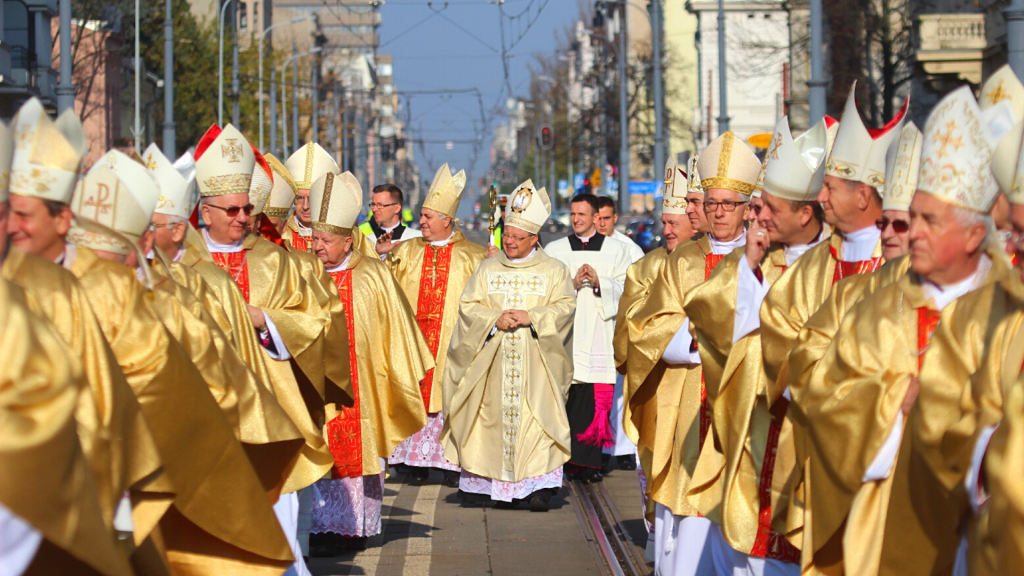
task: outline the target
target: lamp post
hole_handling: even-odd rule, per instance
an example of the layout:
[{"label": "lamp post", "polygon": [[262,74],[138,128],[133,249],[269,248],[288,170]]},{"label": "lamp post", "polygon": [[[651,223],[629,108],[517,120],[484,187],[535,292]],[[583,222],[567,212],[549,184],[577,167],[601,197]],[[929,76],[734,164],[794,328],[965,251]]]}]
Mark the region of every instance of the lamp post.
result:
[{"label": "lamp post", "polygon": [[[651,0],[651,8],[650,15],[652,34],[653,83],[655,120],[654,155],[654,165],[652,173],[656,175],[662,173],[664,169],[666,152],[665,147],[664,120],[664,103],[662,69],[662,35],[661,0]],[[662,203],[654,202],[654,209],[655,221],[659,221]]]},{"label": "lamp post", "polygon": [[165,0],[165,20],[164,29],[165,33],[164,56],[164,102],[163,149],[168,158],[176,158],[176,134],[173,110],[174,100],[173,43],[173,17],[171,0]]},{"label": "lamp post", "polygon": [[[720,113],[718,119],[718,130],[720,135],[729,130],[729,121],[727,101],[727,79],[726,75],[727,69],[726,55],[725,22],[724,0],[718,0],[717,34],[719,69]],[[817,0],[810,0],[813,2]]]},{"label": "lamp post", "polygon": [[826,110],[826,89],[827,83],[824,79],[822,61],[823,24],[822,19],[822,0],[810,0],[810,5],[811,77],[807,84],[809,88],[809,126],[813,126],[824,117]]},{"label": "lamp post", "polygon": [[223,54],[223,37],[225,16],[225,12],[232,0],[224,0],[221,6],[219,13],[218,25],[219,31],[219,54],[218,77],[218,125],[223,126],[223,93],[224,89],[223,76],[224,59]]},{"label": "lamp post", "polygon": [[[261,152],[265,152],[264,143],[263,80],[263,42],[265,35],[276,27],[297,23],[303,21],[309,20],[311,16],[307,15],[294,18],[288,21],[272,25],[264,29],[259,36],[258,45],[258,54],[259,66],[258,81],[259,87],[258,91],[259,97],[259,148]],[[271,121],[273,124],[273,111]],[[273,85],[270,90],[273,92]]]},{"label": "lamp post", "polygon": [[1024,0],[1013,0],[1004,9],[1004,15],[1006,20],[1007,38],[1007,59],[1010,66],[1018,77],[1024,77]]},{"label": "lamp post", "polygon": [[74,109],[74,87],[72,83],[71,29],[71,0],[60,0],[59,5],[60,69],[59,85],[56,90],[57,94],[58,114],[63,113],[66,109]]},{"label": "lamp post", "polygon": [[[287,94],[286,90],[287,86],[286,77],[287,69],[288,65],[299,58],[309,55],[321,52],[322,47],[315,47],[305,52],[294,54],[285,61],[282,66],[282,79],[281,86],[283,110],[287,110]],[[288,151],[287,118],[287,114],[282,114],[284,121],[282,124],[283,128],[283,153],[284,157],[288,157]],[[297,117],[297,104],[298,98],[297,91],[293,90],[296,103],[295,109]],[[297,138],[297,133],[293,138]]]}]

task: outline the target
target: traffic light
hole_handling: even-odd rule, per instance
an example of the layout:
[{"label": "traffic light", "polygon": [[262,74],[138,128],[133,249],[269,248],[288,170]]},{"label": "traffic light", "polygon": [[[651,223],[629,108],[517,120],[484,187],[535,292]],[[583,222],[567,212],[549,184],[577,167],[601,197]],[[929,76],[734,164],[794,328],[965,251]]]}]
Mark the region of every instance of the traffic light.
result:
[{"label": "traffic light", "polygon": [[541,127],[540,134],[539,145],[542,150],[551,150],[554,144],[553,139],[553,132],[551,126],[545,125]]}]

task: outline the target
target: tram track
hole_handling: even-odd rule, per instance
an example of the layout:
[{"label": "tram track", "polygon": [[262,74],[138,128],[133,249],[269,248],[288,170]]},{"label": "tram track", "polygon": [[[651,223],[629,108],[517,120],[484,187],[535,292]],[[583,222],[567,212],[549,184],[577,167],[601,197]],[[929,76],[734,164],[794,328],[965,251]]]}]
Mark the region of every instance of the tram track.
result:
[{"label": "tram track", "polygon": [[578,481],[571,481],[568,486],[573,495],[572,501],[575,512],[590,546],[597,557],[603,574],[614,576],[649,576],[650,572],[642,553],[632,541],[609,493],[603,483],[585,483]]}]

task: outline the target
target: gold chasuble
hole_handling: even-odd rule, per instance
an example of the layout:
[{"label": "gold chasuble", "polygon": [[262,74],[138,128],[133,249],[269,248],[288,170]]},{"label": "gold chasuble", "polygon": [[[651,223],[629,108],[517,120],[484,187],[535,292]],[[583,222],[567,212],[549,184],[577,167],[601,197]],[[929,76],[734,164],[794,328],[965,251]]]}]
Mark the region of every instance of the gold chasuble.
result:
[{"label": "gold chasuble", "polygon": [[390,253],[386,261],[409,303],[415,306],[415,318],[426,340],[435,362],[435,367],[427,373],[420,384],[420,390],[427,412],[432,414],[442,411],[442,392],[441,379],[443,375],[450,342],[458,317],[459,299],[470,277],[486,255],[486,248],[467,240],[461,231],[456,229],[450,242],[442,247],[434,247],[420,237],[401,242]]},{"label": "gold chasuble", "polygon": [[[685,294],[695,286],[705,281],[725,255],[714,255],[707,234],[701,234],[696,240],[680,244],[668,256],[662,272],[651,286],[649,295],[629,320],[629,343],[626,357],[627,375],[632,393],[626,410],[633,425],[640,431],[640,424],[650,416],[644,412],[653,398],[657,405],[655,437],[649,440],[638,437],[653,453],[648,483],[653,500],[670,509],[675,516],[698,516],[698,510],[685,499],[699,457],[700,451],[711,425],[711,412],[706,395],[701,365],[682,365],[670,367],[661,360],[666,348],[686,319],[682,306]],[[659,378],[657,373],[664,366],[666,371]],[[636,382],[641,382],[638,388],[632,389]]]},{"label": "gold chasuble", "polygon": [[[932,337],[940,317],[933,300],[925,295],[920,277],[910,271],[894,283],[882,287],[855,305],[843,320],[836,339],[815,368],[806,391],[807,405],[815,407],[808,415],[808,487],[811,524],[803,539],[811,554],[823,551],[833,538],[842,538],[842,553],[838,558],[833,547],[813,560],[822,570],[841,565],[848,574],[877,574],[893,481],[900,473],[895,452],[882,473],[876,460],[896,424],[910,380],[918,376]],[[979,269],[976,287],[1002,280],[1009,268],[995,253],[989,270]],[[953,311],[958,304],[955,299],[944,311]],[[898,532],[888,537],[900,539]]]},{"label": "gold chasuble", "polygon": [[160,458],[138,402],[107,342],[81,287],[72,274],[58,265],[24,253],[11,246],[0,267],[0,276],[21,287],[33,312],[47,319],[69,348],[70,354],[81,364],[87,384],[79,397],[75,415],[80,441],[96,480],[105,524],[111,530],[116,508],[125,490],[136,489],[161,467]]},{"label": "gold chasuble", "polygon": [[[311,240],[312,228],[306,228],[309,232],[308,236],[303,234],[298,223],[295,215],[293,213],[287,220],[281,237],[285,247],[290,251],[297,252],[305,252],[312,254]],[[376,252],[374,244],[361,233],[352,235],[353,246],[353,250],[366,256],[370,256],[379,259],[380,257]]]},{"label": "gold chasuble", "polygon": [[348,349],[352,372],[353,407],[328,406],[325,433],[334,461],[332,476],[337,479],[381,474],[380,458],[387,458],[398,445],[425,425],[427,417],[419,391],[419,382],[433,366],[431,354],[415,322],[415,316],[389,269],[376,257],[367,257],[352,251],[346,268],[329,272],[347,313]]},{"label": "gold chasuble", "polygon": [[[535,253],[520,262],[511,262],[504,253],[484,260],[470,278],[460,299],[458,322],[453,335],[442,382],[445,420],[441,440],[447,460],[476,475],[506,482],[517,482],[552,472],[568,461],[571,452],[569,423],[564,408],[572,378],[571,342],[575,310],[575,295],[566,266],[537,247]],[[507,331],[496,330],[495,322],[507,308],[527,311],[532,325]]]},{"label": "gold chasuble", "polygon": [[172,496],[174,507],[167,509],[171,502],[133,510],[137,545],[159,519],[170,565],[187,573],[200,569],[239,570],[249,573],[271,573],[292,563],[292,555],[262,486],[228,424],[185,350],[169,335],[147,304],[150,296],[127,267],[98,258],[91,249],[77,245],[65,255],[65,264],[80,282],[121,367],[136,394],[157,445],[166,475],[147,487],[146,491]]},{"label": "gold chasuble", "polygon": [[[0,370],[0,480],[0,504],[25,521],[44,538],[26,574],[89,574],[91,569],[108,576],[128,575],[132,573],[124,557],[115,547],[111,526],[103,517],[93,476],[78,441],[78,427],[75,417],[80,405],[80,390],[89,386],[79,364],[65,352],[69,346],[47,323],[30,312],[18,287],[0,279],[0,347],[4,352]],[[4,542],[9,546],[18,542]]]},{"label": "gold chasuble", "polygon": [[[1006,394],[1003,420],[991,439],[986,455],[986,467],[990,496],[987,506],[987,524],[986,539],[982,542],[973,539],[969,551],[972,574],[1024,574],[1024,490],[1020,481],[1024,473],[1024,383],[1018,380]],[[986,561],[985,572],[978,569],[982,561]]]},{"label": "gold chasuble", "polygon": [[[771,527],[772,509],[787,505],[788,493],[785,484],[789,478],[795,462],[791,442],[779,441],[792,435],[792,429],[785,417],[788,402],[784,398],[769,408],[760,341],[760,330],[754,330],[733,343],[739,283],[739,266],[747,265],[745,246],[734,250],[714,270],[707,281],[695,287],[686,294],[683,307],[691,321],[705,371],[705,386],[713,411],[713,426],[716,443],[704,443],[688,492],[688,499],[701,513],[720,524],[726,541],[735,549],[753,556],[797,563],[801,552]],[[773,285],[788,269],[783,246],[772,244],[764,255],[755,274],[763,284]]]}]

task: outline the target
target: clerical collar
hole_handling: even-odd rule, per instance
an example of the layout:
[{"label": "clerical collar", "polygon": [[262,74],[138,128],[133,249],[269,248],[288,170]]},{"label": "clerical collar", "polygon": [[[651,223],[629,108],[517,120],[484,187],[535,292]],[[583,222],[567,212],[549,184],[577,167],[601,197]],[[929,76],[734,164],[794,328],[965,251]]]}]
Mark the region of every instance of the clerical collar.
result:
[{"label": "clerical collar", "polygon": [[875,250],[879,241],[881,232],[876,226],[872,225],[862,229],[848,233],[843,233],[842,256],[842,260],[850,262],[864,261],[872,259]]},{"label": "clerical collar", "polygon": [[514,259],[509,257],[509,261],[513,263],[519,263],[524,262],[528,260],[534,256],[538,248],[534,247],[531,251],[526,257]]},{"label": "clerical collar", "polygon": [[445,246],[453,240],[455,233],[454,227],[451,234],[446,240],[440,241],[430,242],[430,245],[436,247],[441,247]]},{"label": "clerical collar", "polygon": [[244,239],[232,244],[221,244],[214,241],[209,237],[208,229],[204,227],[202,230],[203,237],[210,251],[211,252],[228,253],[242,252]]},{"label": "clerical collar", "polygon": [[922,278],[922,290],[926,298],[932,299],[935,303],[937,309],[941,311],[949,304],[958,298],[979,287],[981,283],[985,281],[991,268],[992,262],[988,255],[983,253],[976,270],[962,281],[949,285],[941,286]]},{"label": "clerical collar", "polygon": [[346,270],[350,261],[352,254],[351,249],[348,254],[341,264],[337,266],[332,268],[328,268],[326,271],[329,273],[333,273],[342,271]]},{"label": "clerical collar", "polygon": [[784,255],[787,266],[792,266],[797,259],[813,247],[820,243],[825,237],[825,230],[824,225],[816,238],[811,242],[807,244],[795,245],[788,245],[784,246]]},{"label": "clerical collar", "polygon": [[311,227],[307,227],[302,224],[296,216],[295,223],[301,237],[311,237],[313,231]]},{"label": "clerical collar", "polygon": [[70,270],[77,255],[77,245],[70,243],[66,243],[65,249],[55,261],[55,263],[63,267],[68,270]]},{"label": "clerical collar", "polygon": [[173,262],[180,262],[183,258],[186,252],[186,250],[184,246],[180,246],[176,254],[172,259]]},{"label": "clerical collar", "polygon": [[745,245],[746,241],[746,237],[745,233],[741,233],[736,239],[724,242],[717,240],[710,233],[708,236],[712,249],[712,254],[719,255],[727,254],[731,253],[734,249]]},{"label": "clerical collar", "polygon": [[400,240],[406,228],[400,220],[396,225],[387,228],[381,227],[372,217],[369,221],[372,230],[377,238],[379,238],[385,234],[390,233],[392,234],[391,238],[392,242]]},{"label": "clerical collar", "polygon": [[573,234],[583,243],[587,243],[592,240],[597,233],[596,228],[594,233],[586,237],[581,236],[578,234]]}]

